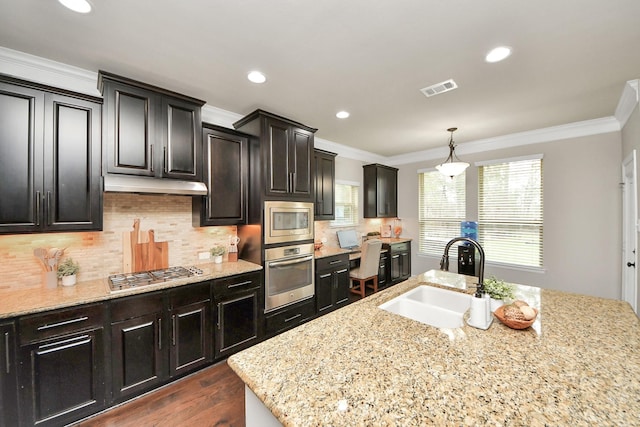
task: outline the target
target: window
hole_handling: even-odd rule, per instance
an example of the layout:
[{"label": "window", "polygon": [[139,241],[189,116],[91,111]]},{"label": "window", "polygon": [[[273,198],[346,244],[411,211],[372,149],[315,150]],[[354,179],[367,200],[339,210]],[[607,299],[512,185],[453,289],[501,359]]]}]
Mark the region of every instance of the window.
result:
[{"label": "window", "polygon": [[330,222],[332,226],[354,226],[358,224],[358,191],[359,185],[358,183],[336,182],[335,187],[335,220]]},{"label": "window", "polygon": [[447,242],[453,238],[460,235],[460,222],[465,220],[465,173],[453,178],[447,177],[434,170],[418,171],[419,175],[419,238],[418,251],[425,254],[441,256]]},{"label": "window", "polygon": [[479,239],[484,248],[487,261],[527,267],[542,267],[543,257],[543,200],[542,155],[479,163],[479,199],[478,204]]}]

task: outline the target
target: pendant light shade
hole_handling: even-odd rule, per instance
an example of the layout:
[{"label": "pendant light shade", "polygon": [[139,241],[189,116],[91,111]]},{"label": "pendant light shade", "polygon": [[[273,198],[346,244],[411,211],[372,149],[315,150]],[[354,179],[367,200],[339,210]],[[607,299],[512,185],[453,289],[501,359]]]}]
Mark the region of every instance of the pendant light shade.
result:
[{"label": "pendant light shade", "polygon": [[470,164],[459,160],[455,153],[455,147],[453,139],[453,132],[458,129],[454,127],[446,130],[451,133],[449,144],[449,150],[450,150],[448,158],[442,163],[436,166],[437,170],[444,175],[452,178],[463,173]]}]

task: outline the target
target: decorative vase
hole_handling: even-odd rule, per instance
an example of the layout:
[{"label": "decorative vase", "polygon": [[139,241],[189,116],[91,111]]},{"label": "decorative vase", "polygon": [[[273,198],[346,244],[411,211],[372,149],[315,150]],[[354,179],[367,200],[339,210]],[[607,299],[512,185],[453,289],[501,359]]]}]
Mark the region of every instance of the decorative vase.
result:
[{"label": "decorative vase", "polygon": [[222,255],[216,255],[218,256],[214,256],[213,259],[214,263],[219,264],[221,264],[223,259]]},{"label": "decorative vase", "polygon": [[72,286],[76,284],[76,275],[74,274],[75,275],[62,276],[62,285],[65,286]]},{"label": "decorative vase", "polygon": [[57,273],[54,271],[48,271],[43,273],[43,282],[46,288],[49,289],[54,289],[57,287],[58,281]]}]

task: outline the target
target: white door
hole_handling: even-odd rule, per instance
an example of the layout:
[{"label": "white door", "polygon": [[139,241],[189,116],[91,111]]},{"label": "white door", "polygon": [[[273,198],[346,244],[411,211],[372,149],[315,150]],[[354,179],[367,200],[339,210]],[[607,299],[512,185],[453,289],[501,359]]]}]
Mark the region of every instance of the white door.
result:
[{"label": "white door", "polygon": [[636,150],[633,150],[624,160],[622,166],[623,192],[623,229],[622,242],[623,246],[622,267],[622,299],[628,302],[638,314],[637,267],[637,243],[638,223],[636,177]]}]

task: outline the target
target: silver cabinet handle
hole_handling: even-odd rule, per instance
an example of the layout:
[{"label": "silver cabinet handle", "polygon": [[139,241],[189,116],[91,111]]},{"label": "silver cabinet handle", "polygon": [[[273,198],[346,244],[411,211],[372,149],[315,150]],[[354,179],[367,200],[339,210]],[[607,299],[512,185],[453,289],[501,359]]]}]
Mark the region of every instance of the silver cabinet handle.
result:
[{"label": "silver cabinet handle", "polygon": [[149,153],[150,159],[150,172],[154,172],[154,163],[153,148],[153,144],[150,144],[149,149],[150,155]]},{"label": "silver cabinet handle", "polygon": [[163,147],[163,169],[164,173],[167,173],[168,167],[168,158],[167,151],[166,147]]},{"label": "silver cabinet handle", "polygon": [[176,344],[176,317],[175,313],[172,317],[172,345],[175,346]]},{"label": "silver cabinet handle", "polygon": [[52,224],[51,201],[51,192],[47,190],[46,203],[46,207],[47,215],[46,213],[47,221],[47,225],[51,225]]},{"label": "silver cabinet handle", "polygon": [[35,203],[36,201],[35,212],[36,226],[39,226],[40,224],[40,212],[41,204],[40,191],[36,191],[36,198]]},{"label": "silver cabinet handle", "polygon": [[85,316],[78,318],[60,322],[52,324],[40,326],[36,329],[39,331],[45,330],[58,327],[81,322],[88,320],[88,316]]},{"label": "silver cabinet handle", "polygon": [[217,323],[217,329],[219,330],[221,329],[221,325],[222,319],[221,321],[222,311],[222,303],[218,303]]},{"label": "silver cabinet handle", "polygon": [[5,332],[5,358],[5,363],[6,373],[9,374],[11,369],[10,360],[10,342],[9,332]]},{"label": "silver cabinet handle", "polygon": [[335,272],[338,274],[347,272],[349,270],[347,268],[343,269]]},{"label": "silver cabinet handle", "polygon": [[301,317],[303,315],[299,313],[299,314],[293,316],[289,318],[284,319],[285,323],[296,319]]},{"label": "silver cabinet handle", "polygon": [[322,278],[326,278],[331,276],[331,273],[327,273],[327,274],[320,275],[319,277]]},{"label": "silver cabinet handle", "polygon": [[160,318],[158,318],[158,350],[162,350],[162,319]]},{"label": "silver cabinet handle", "polygon": [[239,287],[247,285],[249,285],[253,282],[250,280],[248,281],[246,281],[238,283],[228,285],[227,288],[228,289]]},{"label": "silver cabinet handle", "polygon": [[341,260],[333,260],[335,261],[330,261],[329,264],[332,265],[338,264],[344,262]]}]

